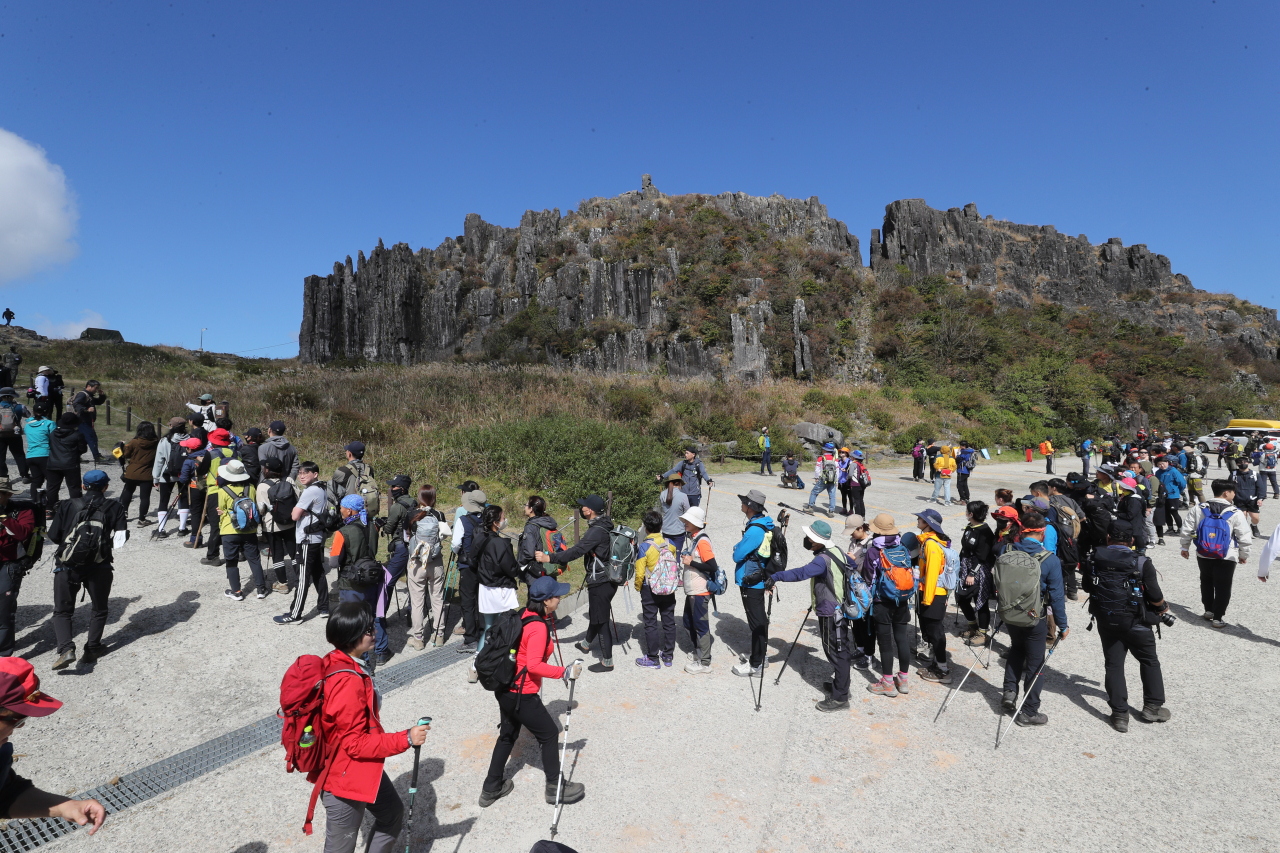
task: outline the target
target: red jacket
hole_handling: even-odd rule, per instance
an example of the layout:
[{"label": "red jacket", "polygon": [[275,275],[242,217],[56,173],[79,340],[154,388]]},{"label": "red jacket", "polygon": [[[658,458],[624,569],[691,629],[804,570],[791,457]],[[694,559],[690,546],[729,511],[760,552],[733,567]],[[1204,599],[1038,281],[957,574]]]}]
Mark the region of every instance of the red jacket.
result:
[{"label": "red jacket", "polygon": [[[536,617],[535,621],[531,622],[524,627],[516,657],[517,677],[511,692],[531,694],[540,692],[543,677],[562,678],[566,669],[546,663],[553,651],[553,645],[548,642],[550,627],[539,615],[527,608],[521,615],[522,619],[531,616]],[[529,675],[524,676],[524,671],[527,666]]]},{"label": "red jacket", "polygon": [[17,546],[31,536],[35,526],[34,516],[31,510],[22,510],[4,521],[0,526],[0,562],[10,562],[17,559]]},{"label": "red jacket", "polygon": [[[405,752],[409,747],[407,729],[394,733],[385,733],[379,721],[372,681],[368,676],[342,673],[326,680],[321,720],[327,744],[337,752],[330,761],[323,789],[336,796],[367,803],[375,802],[383,773],[383,759]],[[363,673],[361,665],[344,652],[336,650],[325,657],[325,672],[348,669]],[[307,781],[315,782],[319,774],[312,773]]]}]

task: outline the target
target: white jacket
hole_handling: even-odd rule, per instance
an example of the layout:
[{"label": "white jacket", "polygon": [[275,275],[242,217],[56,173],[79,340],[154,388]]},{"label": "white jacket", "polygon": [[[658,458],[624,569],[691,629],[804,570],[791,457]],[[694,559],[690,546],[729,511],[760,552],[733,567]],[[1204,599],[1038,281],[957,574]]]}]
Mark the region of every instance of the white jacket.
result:
[{"label": "white jacket", "polygon": [[[1250,546],[1253,540],[1250,524],[1246,512],[1219,498],[1213,498],[1208,502],[1217,511],[1226,506],[1232,511],[1223,518],[1230,523],[1233,535],[1233,541],[1225,559],[1232,562],[1248,559]],[[1194,552],[1194,537],[1202,516],[1202,505],[1196,505],[1191,511],[1188,521],[1184,526],[1181,538],[1181,550]]]}]

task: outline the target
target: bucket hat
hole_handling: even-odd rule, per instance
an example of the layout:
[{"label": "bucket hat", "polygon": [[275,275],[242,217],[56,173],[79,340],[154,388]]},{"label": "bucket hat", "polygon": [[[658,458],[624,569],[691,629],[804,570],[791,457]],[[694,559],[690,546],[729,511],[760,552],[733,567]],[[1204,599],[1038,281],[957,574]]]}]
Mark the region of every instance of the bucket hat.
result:
[{"label": "bucket hat", "polygon": [[821,520],[817,520],[810,525],[803,528],[804,534],[813,542],[821,545],[827,548],[833,548],[837,547],[832,538],[833,532],[829,524],[825,521]]},{"label": "bucket hat", "polygon": [[487,495],[478,489],[463,493],[461,502],[464,510],[469,513],[475,513],[482,512],[487,503]]},{"label": "bucket hat", "polygon": [[686,521],[698,528],[702,529],[706,527],[705,510],[702,506],[693,506],[680,517],[681,521]]},{"label": "bucket hat", "polygon": [[243,462],[237,459],[233,459],[219,466],[217,476],[221,479],[231,482],[243,482],[249,480],[250,476],[244,467]]},{"label": "bucket hat", "polygon": [[892,516],[890,513],[879,513],[874,517],[870,523],[870,529],[875,534],[884,536],[901,534]]},{"label": "bucket hat", "polygon": [[942,519],[940,515],[936,510],[931,509],[927,509],[913,515],[925,522],[932,530],[940,536],[945,536],[942,526]]}]

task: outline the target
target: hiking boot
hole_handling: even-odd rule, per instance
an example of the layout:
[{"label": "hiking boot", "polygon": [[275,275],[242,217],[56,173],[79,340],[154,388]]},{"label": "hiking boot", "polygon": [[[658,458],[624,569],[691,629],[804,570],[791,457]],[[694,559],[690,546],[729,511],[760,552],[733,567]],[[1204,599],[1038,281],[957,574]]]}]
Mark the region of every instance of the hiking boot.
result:
[{"label": "hiking boot", "polygon": [[286,583],[279,582],[275,582],[271,587],[276,591],[282,593],[288,593],[292,591]]},{"label": "hiking boot", "polygon": [[446,641],[445,637],[442,631],[434,634],[432,643],[433,647],[439,647],[445,645]]},{"label": "hiking boot", "polygon": [[1019,727],[1037,726],[1041,726],[1048,723],[1048,718],[1045,714],[1038,712],[1029,712],[1025,710],[1017,715],[1014,721]]},{"label": "hiking boot", "polygon": [[60,670],[65,668],[76,661],[76,656],[74,648],[60,654],[56,661],[52,666],[52,670]]},{"label": "hiking boot", "polygon": [[827,713],[848,710],[850,704],[848,700],[838,701],[832,698],[828,698],[815,703],[815,708],[819,711]]},{"label": "hiking boot", "polygon": [[156,523],[151,520],[144,518],[139,518],[136,523],[136,527],[139,528],[150,526]]},{"label": "hiking boot", "polygon": [[1162,538],[1158,538],[1157,543],[1157,545],[1162,546],[1166,544],[1164,539]]},{"label": "hiking boot", "polygon": [[[560,804],[572,804],[581,801],[585,795],[585,786],[580,782],[574,782],[564,781],[560,787]],[[546,804],[556,805],[557,783],[547,783],[546,788]]]},{"label": "hiking boot", "polygon": [[283,625],[290,624],[300,624],[302,620],[295,618],[289,613],[287,613],[273,617],[273,621],[277,624]]},{"label": "hiking boot", "polygon": [[605,670],[611,670],[614,668],[614,664],[612,658],[602,658],[599,663],[601,667]]},{"label": "hiking boot", "polygon": [[591,651],[591,647],[590,643],[582,639],[573,645],[579,651],[585,654],[589,654]]},{"label": "hiking boot", "polygon": [[150,540],[163,540],[169,538],[172,532],[161,530],[156,530],[151,533]]},{"label": "hiking boot", "polygon": [[1110,716],[1109,721],[1114,730],[1120,733],[1128,733],[1129,725],[1130,718],[1128,712],[1113,712]]},{"label": "hiking boot", "polygon": [[859,654],[852,662],[854,667],[859,670],[866,670],[870,668],[871,664],[871,658],[864,654]]},{"label": "hiking boot", "polygon": [[406,641],[406,647],[416,650],[423,650],[426,644],[423,640],[413,637],[409,637]]},{"label": "hiking boot", "polygon": [[506,779],[499,790],[493,792],[482,790],[478,803],[481,808],[487,808],[499,799],[511,793],[514,787],[514,781],[511,779]]},{"label": "hiking boot", "polygon": [[1078,598],[1078,593],[1075,589],[1066,593],[1067,600],[1076,601]]},{"label": "hiking boot", "polygon": [[473,642],[469,643],[465,642],[458,647],[457,652],[460,654],[474,654],[477,652],[478,644]]},{"label": "hiking boot", "polygon": [[975,647],[981,647],[987,645],[988,641],[988,638],[985,632],[979,631],[965,641],[968,646]]},{"label": "hiking boot", "polygon": [[980,630],[976,622],[969,622],[964,630],[960,631],[958,635],[961,639],[969,639],[976,635]]},{"label": "hiking boot", "polygon": [[225,560],[220,557],[209,558],[208,556],[200,560],[201,564],[210,566],[219,567],[223,566],[225,564]]},{"label": "hiking boot", "polygon": [[242,591],[229,589],[224,591],[224,596],[232,599],[236,601],[244,601],[244,596]]},{"label": "hiking boot", "polygon": [[711,672],[711,667],[709,663],[704,663],[700,661],[691,661],[684,666],[684,672],[691,674],[705,674]]},{"label": "hiking boot", "polygon": [[1001,706],[1003,711],[1012,712],[1016,709],[1018,693],[1016,689],[1011,690],[1005,690],[1002,695]]},{"label": "hiking boot", "polygon": [[1251,526],[1252,535],[1256,538],[1263,538],[1260,529],[1259,531],[1258,525],[1255,524]]},{"label": "hiking boot", "polygon": [[[953,681],[949,672],[945,672],[934,665],[924,669],[918,669],[917,674],[921,679],[928,681],[945,685],[949,685]],[[903,692],[900,687],[898,692]]]},{"label": "hiking boot", "polygon": [[646,656],[644,657],[637,658],[635,662],[637,666],[650,669],[661,669],[661,665],[659,661]]},{"label": "hiking boot", "polygon": [[379,666],[386,665],[395,653],[388,651],[387,652],[377,655],[376,660],[376,665]]},{"label": "hiking boot", "polygon": [[86,647],[81,658],[81,663],[86,664],[91,664],[100,658],[108,654],[110,649],[104,646]]},{"label": "hiking boot", "polygon": [[257,600],[262,600],[266,598],[268,594],[268,590],[261,588],[257,590],[256,596]]},{"label": "hiking boot", "polygon": [[1147,723],[1167,722],[1171,717],[1171,712],[1166,708],[1161,705],[1156,705],[1147,703],[1139,714],[1139,717]]},{"label": "hiking boot", "polygon": [[474,684],[478,682],[478,671],[473,667],[469,669],[467,677],[467,683]]},{"label": "hiking boot", "polygon": [[880,695],[891,698],[897,696],[898,692],[892,679],[887,681],[882,679],[867,685],[867,690],[873,694]]}]

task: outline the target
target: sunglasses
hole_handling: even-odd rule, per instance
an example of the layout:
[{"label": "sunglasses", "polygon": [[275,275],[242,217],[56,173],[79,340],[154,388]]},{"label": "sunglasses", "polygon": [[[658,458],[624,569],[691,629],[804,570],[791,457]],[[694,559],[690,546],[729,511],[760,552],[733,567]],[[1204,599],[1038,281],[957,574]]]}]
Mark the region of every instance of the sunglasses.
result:
[{"label": "sunglasses", "polygon": [[22,728],[27,718],[27,716],[4,711],[0,713],[0,723],[8,724],[15,728]]}]

